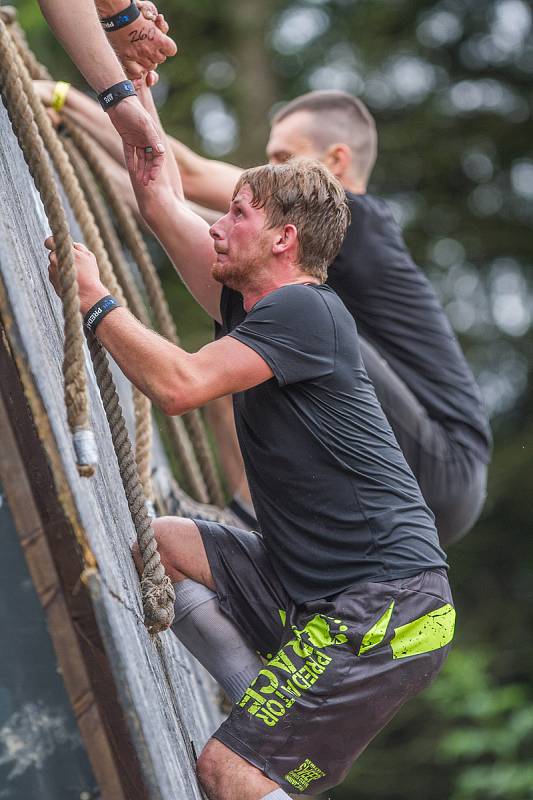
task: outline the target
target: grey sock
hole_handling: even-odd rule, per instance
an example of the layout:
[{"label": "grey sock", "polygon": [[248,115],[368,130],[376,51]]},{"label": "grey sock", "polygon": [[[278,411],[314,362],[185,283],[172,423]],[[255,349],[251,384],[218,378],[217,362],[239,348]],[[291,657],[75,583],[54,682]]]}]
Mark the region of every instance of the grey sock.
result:
[{"label": "grey sock", "polygon": [[272,792],[260,799],[261,800],[291,800],[290,796],[284,792],[280,787]]},{"label": "grey sock", "polygon": [[229,618],[221,612],[216,594],[207,587],[190,579],[186,579],[175,584],[175,619],[171,629],[189,651],[193,654],[223,688],[233,702],[239,699],[263,666],[258,656]]}]

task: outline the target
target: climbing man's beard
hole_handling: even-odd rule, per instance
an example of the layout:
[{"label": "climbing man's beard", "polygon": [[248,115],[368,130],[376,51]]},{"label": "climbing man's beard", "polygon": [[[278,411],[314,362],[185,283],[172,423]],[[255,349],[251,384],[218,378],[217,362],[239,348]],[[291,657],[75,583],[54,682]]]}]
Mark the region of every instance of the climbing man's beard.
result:
[{"label": "climbing man's beard", "polygon": [[224,257],[229,260],[215,261],[212,267],[212,276],[218,282],[234,290],[240,291],[249,283],[251,276],[257,271],[257,264],[252,260],[248,260],[244,262],[231,262],[227,256]]}]

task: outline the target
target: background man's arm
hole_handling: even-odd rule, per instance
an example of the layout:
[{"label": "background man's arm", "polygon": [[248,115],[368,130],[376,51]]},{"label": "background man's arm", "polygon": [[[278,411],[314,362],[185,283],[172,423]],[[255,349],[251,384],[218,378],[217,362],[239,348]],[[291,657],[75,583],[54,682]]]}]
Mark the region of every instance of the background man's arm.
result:
[{"label": "background man's arm", "polygon": [[221,211],[226,211],[232,198],[233,190],[242,171],[239,167],[219,161],[205,158],[195,153],[185,145],[172,137],[168,137],[169,148],[179,166],[185,195],[190,200],[203,206]]}]

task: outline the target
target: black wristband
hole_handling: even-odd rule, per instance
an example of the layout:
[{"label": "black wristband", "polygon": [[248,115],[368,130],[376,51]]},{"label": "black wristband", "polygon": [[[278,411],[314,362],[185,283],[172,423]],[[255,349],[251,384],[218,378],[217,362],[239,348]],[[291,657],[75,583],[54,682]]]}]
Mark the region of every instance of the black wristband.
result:
[{"label": "black wristband", "polygon": [[134,1],[125,9],[112,16],[100,19],[101,24],[106,32],[112,32],[121,29],[137,19],[140,15],[140,11]]},{"label": "black wristband", "polygon": [[125,80],[110,87],[99,94],[98,99],[104,111],[107,111],[124,99],[131,96],[136,96],[136,91],[131,81]]},{"label": "black wristband", "polygon": [[94,333],[98,325],[106,315],[116,308],[120,307],[120,305],[115,298],[110,295],[104,297],[91,307],[84,317],[84,324],[87,329],[93,333]]}]

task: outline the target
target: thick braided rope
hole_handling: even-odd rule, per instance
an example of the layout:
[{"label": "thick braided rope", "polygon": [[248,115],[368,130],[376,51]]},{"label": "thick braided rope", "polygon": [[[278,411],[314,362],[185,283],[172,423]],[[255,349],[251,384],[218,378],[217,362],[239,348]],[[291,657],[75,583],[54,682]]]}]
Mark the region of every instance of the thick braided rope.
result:
[{"label": "thick braided rope", "polygon": [[[141,583],[143,606],[147,628],[153,633],[166,629],[171,624],[173,617],[173,587],[160,561],[155,538],[146,506],[146,502],[138,476],[129,438],[106,355],[95,337],[91,337],[90,350],[101,395],[109,425],[126,496],[136,531],[140,551],[143,559],[144,569]],[[104,281],[115,294],[122,298],[122,293],[117,283],[94,221],[61,143],[39,99],[34,93],[31,80],[13,45],[4,53],[1,47],[3,41],[2,30],[9,36],[0,18],[0,74],[4,65],[9,64],[10,71],[16,63],[19,69],[18,94],[27,98],[40,129],[42,138],[52,158],[89,247],[95,253]],[[46,160],[46,152],[41,143],[42,158]]]},{"label": "thick braided rope", "polygon": [[[34,95],[31,81],[28,75],[26,88],[39,127],[47,149],[51,156],[73,211],[82,231],[85,242],[95,255],[103,282],[117,298],[121,304],[126,305],[125,296],[117,280],[111,263],[103,243],[102,238],[62,143],[50,122],[39,98]],[[145,399],[138,390],[133,388],[133,399],[136,424],[141,426],[138,438],[141,449],[137,454],[138,462],[141,467],[143,487],[147,490],[147,498],[151,500],[153,493],[150,480],[151,438],[151,423],[150,408]]]},{"label": "thick braided rope", "polygon": [[[93,475],[96,463],[96,448],[89,426],[87,384],[86,380],[82,325],[72,252],[72,243],[64,211],[46,150],[24,90],[24,79],[27,74],[2,18],[0,18],[0,85],[12,126],[41,198],[56,244],[59,269],[59,277],[64,319],[64,335],[65,339],[63,369],[67,418],[77,452],[78,470],[83,477]],[[84,453],[83,441],[87,436],[92,437],[88,442],[88,452]],[[81,435],[82,445],[80,450],[76,437]]]},{"label": "thick braided rope", "polygon": [[123,483],[127,487],[126,495],[129,508],[136,530],[138,543],[144,566],[141,582],[143,609],[145,618],[145,623],[150,633],[155,634],[168,628],[172,623],[174,616],[174,591],[172,583],[167,575],[161,562],[144,494],[138,475],[135,460],[106,353],[95,336],[88,334],[89,348],[102,401],[108,421]]},{"label": "thick braided rope", "polygon": [[[167,424],[185,480],[196,499],[205,503],[209,501],[209,493],[198,463],[195,451],[187,435],[183,420],[179,418],[167,418]],[[33,79],[52,79],[48,69],[38,61],[27,45],[24,33],[16,23],[12,27],[15,41],[20,55]],[[211,495],[219,505],[223,505],[223,496],[205,434],[200,431],[197,441],[197,447],[204,455],[203,461],[204,471],[210,475]],[[116,199],[116,193],[108,181],[108,194]],[[122,204],[117,197],[116,213],[121,210]],[[131,226],[143,242],[133,220]],[[14,14],[8,12],[9,22],[14,22]],[[87,142],[86,138],[80,130],[79,137]],[[192,414],[197,415],[201,425],[201,418],[196,411]],[[98,159],[93,159],[98,167],[100,166]],[[77,130],[73,130],[74,137]]]},{"label": "thick braided rope", "polygon": [[[129,208],[124,204],[103,167],[97,151],[84,132],[76,125],[67,119],[64,124],[85,158],[102,189],[114,213],[122,239],[138,266],[146,289],[150,306],[154,314],[159,332],[168,340],[179,346],[179,337],[155,267],[137,225]],[[224,506],[224,496],[201,415],[197,410],[184,415],[185,424],[196,454],[208,492],[208,497],[199,499],[203,502],[210,501],[220,506]]]},{"label": "thick braided rope", "polygon": [[[65,138],[63,143],[103,240],[104,248],[109,256],[114,274],[131,310],[143,324],[149,324],[142,299],[137,291],[128,266],[122,252],[109,215],[90,171],[76,147],[69,139]],[[134,386],[132,390],[135,425],[135,455],[140,480],[148,503],[153,506],[154,494],[151,477],[152,429],[151,401]]]},{"label": "thick braided rope", "polygon": [[[151,321],[144,303],[138,290],[131,269],[125,258],[108,211],[97,188],[96,183],[85,161],[77,148],[67,135],[63,141],[87,198],[105,243],[106,250],[110,254],[115,273],[124,292],[131,310],[144,325],[151,328]],[[166,417],[165,419],[184,477],[185,484],[191,490],[194,497],[204,502],[207,497],[207,491],[188,435],[181,417]],[[136,421],[136,456],[141,479],[148,499],[152,499],[153,487],[150,479],[150,490],[144,485],[147,480],[145,469],[147,464],[143,460],[143,452],[146,447],[146,427],[142,418]]]}]

